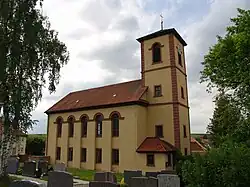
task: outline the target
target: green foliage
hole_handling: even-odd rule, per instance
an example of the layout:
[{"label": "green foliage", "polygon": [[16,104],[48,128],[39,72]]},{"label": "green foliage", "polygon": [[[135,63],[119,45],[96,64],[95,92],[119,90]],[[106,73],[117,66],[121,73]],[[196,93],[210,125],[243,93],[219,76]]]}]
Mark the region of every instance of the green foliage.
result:
[{"label": "green foliage", "polygon": [[210,138],[212,142],[213,146],[217,147],[225,141],[230,135],[231,138],[235,131],[241,123],[243,121],[243,117],[240,110],[234,101],[228,97],[229,96],[223,93],[220,93],[216,98],[215,106],[216,105],[210,124],[208,126],[208,133],[210,133]]},{"label": "green foliage", "polygon": [[201,82],[208,82],[208,88],[216,87],[222,90],[231,91],[233,96],[237,100],[239,105],[248,112],[250,111],[250,50],[249,52],[250,44],[250,10],[246,10],[238,9],[239,15],[235,18],[231,19],[233,25],[228,27],[225,37],[218,36],[218,40],[217,44],[210,48],[209,53],[205,56],[205,60],[203,63],[204,68],[201,74]]},{"label": "green foliage", "polygon": [[39,156],[44,155],[45,147],[45,145],[46,137],[42,135],[28,135],[26,145],[26,153],[31,155],[35,155]]},{"label": "green foliage", "polygon": [[59,74],[61,67],[67,63],[69,56],[66,46],[58,38],[58,33],[50,28],[50,24],[47,17],[43,16],[41,11],[43,0],[7,0],[9,1],[0,0],[0,56],[2,76],[0,82],[1,97],[4,101],[4,123],[6,132],[10,126],[16,128],[18,127],[25,132],[29,128],[36,122],[31,119],[31,113],[38,103],[42,96],[42,89],[46,84],[50,92],[54,92],[59,81]]},{"label": "green foliage", "polygon": [[56,86],[59,82],[61,68],[69,61],[69,54],[65,45],[58,38],[58,33],[50,28],[50,24],[47,17],[43,16],[42,11],[42,6],[43,0],[0,0],[0,75],[0,100],[4,102],[3,110],[4,124],[4,131],[0,145],[1,150],[5,150],[0,153],[0,176],[4,176],[4,172],[7,163],[7,159],[11,152],[11,147],[15,140],[15,136],[13,130],[17,129],[26,132],[28,128],[31,128],[37,122],[31,119],[31,113],[35,108],[42,97],[42,90],[46,85],[51,93],[56,90]]},{"label": "green foliage", "polygon": [[208,187],[212,186],[216,187],[231,186],[237,187],[250,185],[249,176],[250,178],[250,161],[249,163],[250,155],[250,149],[246,145],[233,143],[232,141],[227,141],[218,148],[211,149],[207,154],[203,156],[197,155],[191,160],[187,160],[182,163],[181,170],[181,174],[182,178],[186,184],[190,187]]}]

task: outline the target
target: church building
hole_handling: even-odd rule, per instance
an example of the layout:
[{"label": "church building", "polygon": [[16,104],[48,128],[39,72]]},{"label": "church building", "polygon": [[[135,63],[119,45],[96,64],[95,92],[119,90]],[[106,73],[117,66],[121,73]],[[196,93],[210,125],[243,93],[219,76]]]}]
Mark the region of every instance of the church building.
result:
[{"label": "church building", "polygon": [[141,79],[137,80],[74,92],[68,94],[45,112],[48,116],[46,155],[50,157],[50,163],[54,164],[63,162],[68,167],[107,171],[122,172],[126,170],[161,171],[162,170],[174,170],[176,153],[179,149],[184,155],[190,154],[190,134],[189,111],[186,68],[184,52],[184,48],[187,44],[175,29],[163,29],[137,39],[140,44],[141,52]]}]

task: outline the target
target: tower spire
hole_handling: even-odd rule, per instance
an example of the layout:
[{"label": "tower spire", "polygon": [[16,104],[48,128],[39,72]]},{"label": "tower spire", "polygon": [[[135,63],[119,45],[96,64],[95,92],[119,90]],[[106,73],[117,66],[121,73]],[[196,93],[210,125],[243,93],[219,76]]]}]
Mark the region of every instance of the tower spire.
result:
[{"label": "tower spire", "polygon": [[161,26],[161,30],[163,30],[164,22],[164,16],[163,18],[162,14],[160,14]]}]

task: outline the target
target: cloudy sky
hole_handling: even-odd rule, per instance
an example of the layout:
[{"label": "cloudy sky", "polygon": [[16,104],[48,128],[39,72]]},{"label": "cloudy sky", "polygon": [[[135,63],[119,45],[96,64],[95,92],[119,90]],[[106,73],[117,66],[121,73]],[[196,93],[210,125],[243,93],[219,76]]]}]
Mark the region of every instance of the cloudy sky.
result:
[{"label": "cloudy sky", "polygon": [[36,109],[33,113],[33,118],[40,121],[29,133],[46,133],[47,124],[44,112],[57,101],[70,92],[73,91],[131,80],[140,78],[140,61],[139,44],[136,40],[136,38],[160,29],[160,14],[164,15],[164,28],[176,28],[188,45],[185,50],[186,60],[188,69],[188,81],[191,123],[191,132],[205,132],[208,123],[213,111],[213,95],[206,93],[206,85],[199,84],[199,73],[202,68],[201,63],[210,46],[216,43],[216,35],[223,35],[225,32],[225,27],[230,24],[230,18],[237,15],[237,8],[250,9],[250,0],[44,0],[44,6],[43,13],[48,16],[53,29],[58,30],[60,40],[66,43],[70,54],[70,62],[61,70],[61,79],[56,92],[50,95],[47,90],[44,89],[43,98]]}]

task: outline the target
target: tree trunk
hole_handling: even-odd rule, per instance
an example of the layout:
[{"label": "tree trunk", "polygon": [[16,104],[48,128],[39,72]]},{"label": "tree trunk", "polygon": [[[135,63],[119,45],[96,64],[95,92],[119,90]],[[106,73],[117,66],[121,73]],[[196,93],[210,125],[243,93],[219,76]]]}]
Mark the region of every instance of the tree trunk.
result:
[{"label": "tree trunk", "polygon": [[11,132],[9,131],[10,132],[5,132],[1,135],[0,148],[0,178],[5,176],[6,175],[7,161],[10,156],[11,156],[14,140]]}]

